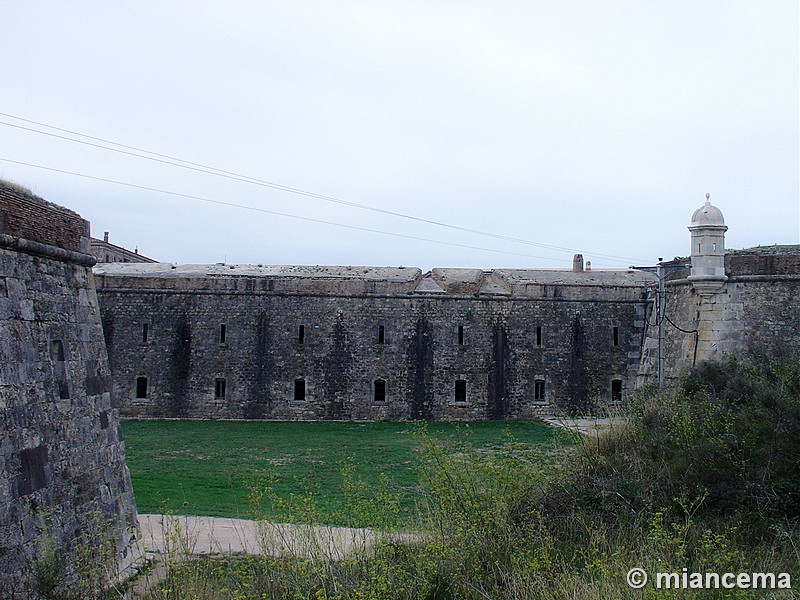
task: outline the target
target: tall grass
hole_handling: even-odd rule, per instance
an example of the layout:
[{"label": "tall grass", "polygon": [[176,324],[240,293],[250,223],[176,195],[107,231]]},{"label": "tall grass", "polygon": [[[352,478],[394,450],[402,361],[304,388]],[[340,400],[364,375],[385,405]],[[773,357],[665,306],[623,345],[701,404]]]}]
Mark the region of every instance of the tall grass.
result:
[{"label": "tall grass", "polygon": [[[509,438],[488,452],[483,448],[438,438],[422,427],[415,436],[422,450],[418,466],[422,492],[416,514],[418,535],[402,540],[393,534],[395,523],[391,491],[374,489],[350,469],[346,475],[345,494],[352,524],[374,521],[381,524],[373,543],[364,543],[347,555],[333,555],[320,543],[318,551],[299,555],[198,557],[178,553],[168,559],[170,567],[164,579],[147,593],[147,599],[209,598],[474,599],[491,598],[570,599],[645,598],[796,598],[791,590],[702,589],[666,590],[629,588],[624,577],[633,566],[650,572],[769,572],[800,577],[800,515],[798,493],[800,478],[800,363],[772,361],[753,364],[703,365],[671,392],[643,391],[631,404],[628,419],[603,436],[587,438],[573,447],[556,444],[531,449]],[[312,536],[318,521],[312,501],[296,504]]]}]

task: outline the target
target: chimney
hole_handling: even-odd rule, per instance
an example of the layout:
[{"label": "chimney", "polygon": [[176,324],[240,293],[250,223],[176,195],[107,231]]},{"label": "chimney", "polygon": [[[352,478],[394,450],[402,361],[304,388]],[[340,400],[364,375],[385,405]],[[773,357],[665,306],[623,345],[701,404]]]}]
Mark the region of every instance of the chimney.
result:
[{"label": "chimney", "polygon": [[573,266],[572,271],[576,273],[583,272],[584,270],[583,258],[582,254],[575,254],[573,258]]},{"label": "chimney", "polygon": [[109,242],[109,233],[110,232],[106,231],[104,233],[104,239],[103,241],[107,243]]}]

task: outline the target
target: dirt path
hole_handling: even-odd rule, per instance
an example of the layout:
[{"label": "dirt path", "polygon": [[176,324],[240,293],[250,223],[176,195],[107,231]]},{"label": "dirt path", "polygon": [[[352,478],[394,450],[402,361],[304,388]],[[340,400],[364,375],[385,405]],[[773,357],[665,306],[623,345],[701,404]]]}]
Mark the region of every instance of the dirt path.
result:
[{"label": "dirt path", "polygon": [[599,435],[614,428],[616,426],[620,426],[625,423],[625,418],[621,416],[615,416],[613,417],[587,417],[583,418],[563,417],[553,417],[544,419],[544,422],[551,426],[565,429],[587,435]]},{"label": "dirt path", "polygon": [[[145,552],[163,554],[171,552],[181,554],[245,553],[276,556],[286,554],[301,556],[327,558],[337,560],[370,546],[378,539],[389,539],[389,535],[367,529],[270,523],[238,519],[195,516],[178,516],[143,514],[138,516]],[[414,536],[407,534],[391,534],[390,539],[414,540]]]},{"label": "dirt path", "polygon": [[367,549],[377,541],[390,540],[412,541],[418,538],[411,534],[386,534],[369,529],[281,524],[238,519],[195,516],[178,516],[151,514],[140,514],[138,523],[141,533],[138,551],[143,560],[156,564],[153,569],[136,578],[133,585],[125,594],[126,600],[142,598],[147,592],[156,588],[167,574],[164,557],[179,561],[194,555],[244,553],[275,556],[286,555],[303,556],[320,559],[339,560],[356,552]]}]

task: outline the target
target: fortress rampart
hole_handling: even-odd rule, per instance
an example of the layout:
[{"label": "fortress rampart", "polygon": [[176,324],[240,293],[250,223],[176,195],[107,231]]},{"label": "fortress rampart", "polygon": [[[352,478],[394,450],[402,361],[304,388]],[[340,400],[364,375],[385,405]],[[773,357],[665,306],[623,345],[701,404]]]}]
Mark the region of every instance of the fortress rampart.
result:
[{"label": "fortress rampart", "polygon": [[417,268],[132,264],[101,265],[96,270],[105,334],[114,377],[115,395],[122,415],[134,417],[313,419],[461,419],[526,418],[559,412],[581,412],[622,401],[635,386],[658,380],[660,329],[664,380],[673,381],[699,361],[724,359],[753,351],[785,353],[800,350],[798,298],[800,248],[792,246],[730,251],[724,247],[725,224],[720,211],[708,202],[691,217],[691,258],[664,262],[663,318],[656,278],[643,271],[585,271],[577,254],[572,271],[509,269],[436,269],[424,274]]},{"label": "fortress rampart", "polygon": [[[780,357],[787,358],[800,352],[800,246],[779,246],[730,251],[724,255],[725,282],[712,293],[701,294],[685,275],[666,283],[665,325],[664,329],[665,379],[673,382],[686,370],[699,362],[710,360],[723,361],[731,357],[748,358],[754,356]],[[639,383],[655,381],[657,366],[657,328],[653,325],[648,328],[642,355]],[[655,322],[655,316],[650,316],[650,323]]]},{"label": "fortress rampart", "polygon": [[149,417],[313,419],[456,419],[525,418],[561,410],[587,410],[591,404],[620,401],[636,380],[647,302],[643,294],[652,277],[638,272],[574,272],[518,270],[435,269],[425,275],[417,268],[203,266],[112,264],[95,269],[119,411],[125,416]]},{"label": "fortress rampart", "polygon": [[75,582],[78,555],[98,561],[101,554],[115,567],[130,562],[129,541],[137,518],[116,412],[111,406],[111,379],[91,270],[94,259],[87,255],[89,224],[75,213],[24,192],[0,184],[0,566],[0,598],[29,597],[34,563],[59,558],[64,583]]}]

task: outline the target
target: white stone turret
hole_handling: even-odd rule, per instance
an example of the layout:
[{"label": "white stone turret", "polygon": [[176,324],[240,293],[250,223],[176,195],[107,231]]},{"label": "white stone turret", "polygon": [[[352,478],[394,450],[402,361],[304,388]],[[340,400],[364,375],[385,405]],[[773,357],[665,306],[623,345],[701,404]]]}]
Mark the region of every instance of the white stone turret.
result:
[{"label": "white stone turret", "polygon": [[691,233],[691,274],[688,278],[700,294],[711,294],[719,290],[727,279],[724,263],[725,251],[724,236],[727,229],[721,211],[710,203],[707,193],[705,205],[696,210],[693,214],[689,229]]}]

